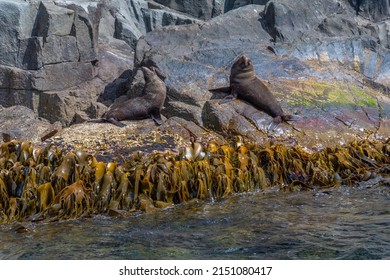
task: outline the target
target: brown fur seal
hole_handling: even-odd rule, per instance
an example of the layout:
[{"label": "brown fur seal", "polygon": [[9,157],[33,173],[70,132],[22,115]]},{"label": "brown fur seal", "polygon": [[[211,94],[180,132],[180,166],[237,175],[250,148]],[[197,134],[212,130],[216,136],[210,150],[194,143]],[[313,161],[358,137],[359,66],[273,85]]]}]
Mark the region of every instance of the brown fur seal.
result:
[{"label": "brown fur seal", "polygon": [[[100,121],[106,121],[121,127],[126,126],[119,121],[126,120],[135,120],[144,119],[150,117],[155,121],[157,125],[162,125],[161,113],[160,113],[166,98],[166,85],[156,73],[156,69],[153,67],[148,68],[146,67],[141,67],[145,80],[145,84],[142,96],[130,99],[124,102],[112,107],[105,113],[103,115]],[[98,121],[100,120],[90,120],[93,121]]]},{"label": "brown fur seal", "polygon": [[252,61],[246,56],[242,54],[234,63],[231,69],[230,80],[230,85],[231,95],[219,102],[222,103],[227,102],[239,98],[246,101],[258,109],[273,117],[273,122],[270,124],[269,129],[274,129],[277,125],[283,121],[289,121],[298,119],[294,116],[284,114],[283,110],[267,86],[256,76]]}]

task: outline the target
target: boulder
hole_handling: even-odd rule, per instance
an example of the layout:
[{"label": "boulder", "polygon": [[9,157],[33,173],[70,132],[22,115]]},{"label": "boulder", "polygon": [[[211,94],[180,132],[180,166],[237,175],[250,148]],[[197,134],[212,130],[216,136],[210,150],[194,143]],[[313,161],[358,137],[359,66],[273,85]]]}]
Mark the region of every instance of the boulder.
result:
[{"label": "boulder", "polygon": [[354,8],[357,14],[365,18],[373,21],[376,22],[382,21],[388,19],[390,15],[390,5],[389,1],[385,0],[378,0],[374,1],[366,0],[349,0],[349,1]]},{"label": "boulder", "polygon": [[37,90],[40,91],[63,90],[64,89],[76,86],[86,81],[91,80],[94,76],[94,69],[91,63],[75,62],[65,62],[60,64],[52,64],[46,65],[38,71],[34,72],[34,76],[32,80],[32,87]]},{"label": "boulder", "polygon": [[167,96],[167,108],[164,112],[169,116],[179,116],[195,122],[200,125],[204,124],[201,119],[203,105],[209,100],[212,94],[208,89],[226,84],[228,75],[227,69],[231,64],[236,56],[242,51],[242,41],[250,45],[255,45],[262,42],[266,44],[271,37],[263,30],[259,18],[260,10],[257,10],[258,6],[245,6],[242,11],[235,10],[221,17],[217,17],[206,23],[181,26],[166,27],[149,33],[138,41],[135,57],[135,66],[139,65],[144,58],[149,58],[156,63],[161,70],[167,74],[166,84],[168,89]]},{"label": "boulder", "polygon": [[224,0],[185,0],[187,1],[179,0],[156,0],[153,2],[156,2],[178,11],[192,16],[200,19],[207,20],[222,14],[224,7]]},{"label": "boulder", "polygon": [[260,5],[264,5],[270,0],[225,0],[224,3],[224,11],[225,13],[231,10],[236,9],[243,6],[253,4]]},{"label": "boulder", "polygon": [[[0,65],[10,66],[24,68],[28,67],[29,63],[33,63],[35,68],[37,63],[36,61],[30,62],[26,54],[26,50],[29,51],[27,47],[30,43],[32,47],[36,47],[36,41],[22,41],[32,36],[31,35],[33,26],[34,26],[35,19],[38,9],[36,5],[27,3],[24,1],[18,0],[14,1],[6,0],[0,0],[0,43],[2,50],[0,53]],[[24,62],[27,66],[23,67]],[[21,39],[23,44],[19,43]]]},{"label": "boulder", "polygon": [[83,88],[76,88],[72,90],[56,91],[46,91],[41,93],[39,100],[39,107],[38,111],[39,115],[52,123],[59,121],[65,126],[68,126],[74,123],[80,123],[92,118],[97,118],[103,114],[106,110],[106,107],[102,104],[94,101],[96,94],[93,89],[93,84],[91,83],[89,87],[89,95],[86,96],[87,91]]},{"label": "boulder", "polygon": [[387,7],[384,3],[368,4],[374,2],[366,1],[341,1],[331,0],[311,1],[305,0],[301,1],[282,0],[278,1],[268,1],[262,19],[263,26],[272,37],[275,42],[273,49],[278,56],[287,56],[301,60],[317,60],[321,62],[334,62],[341,63],[344,67],[361,72],[368,78],[378,82],[384,82],[383,76],[390,76],[386,65],[389,54],[388,44],[389,40],[388,25],[384,22],[368,21],[356,15],[356,5],[362,5],[358,7],[368,7],[373,14],[377,11],[387,11]]},{"label": "boulder", "polygon": [[[275,41],[295,40],[304,34],[313,33],[316,27],[320,25],[324,20],[338,13],[343,10],[343,7],[338,0],[311,0],[313,1],[306,0],[300,1],[280,0],[278,1],[269,1],[265,8],[264,15],[261,20],[264,27]],[[305,17],[305,21],[301,19]]]},{"label": "boulder", "polygon": [[[166,74],[167,100],[163,114],[168,117],[178,116],[201,126],[224,133],[244,135],[258,142],[274,139],[291,143],[301,143],[310,147],[348,141],[363,131],[369,136],[390,121],[388,117],[380,118],[382,107],[375,100],[383,95],[370,87],[363,86],[356,88],[354,84],[358,83],[362,85],[364,80],[377,80],[380,75],[382,80],[389,76],[386,70],[388,52],[374,42],[372,33],[364,26],[356,26],[352,7],[340,5],[339,1],[326,0],[322,1],[301,2],[282,0],[281,1],[269,1],[263,12],[264,6],[250,5],[236,9],[202,24],[168,27],[148,33],[138,41],[135,57],[135,65],[139,65],[143,59],[147,58],[155,62],[160,69]],[[242,101],[219,104],[216,100],[227,94],[217,89],[229,86],[230,68],[237,56],[244,53],[252,59],[256,73],[274,93],[286,113],[299,115],[300,121],[282,124],[274,131],[267,130],[272,118]],[[310,92],[314,92],[318,99],[308,103],[311,99]],[[313,4],[316,8],[316,13],[308,8]],[[341,34],[336,34],[337,26],[341,26]],[[305,18],[302,22],[302,12]],[[301,92],[300,87],[306,88]],[[356,71],[351,73],[349,69]]]},{"label": "boulder", "polygon": [[42,135],[50,126],[50,124],[47,120],[40,119],[36,113],[30,109],[24,106],[13,106],[8,108],[0,108],[0,131],[4,134],[8,134],[11,139],[16,139],[20,141],[28,140],[34,142],[39,143]]},{"label": "boulder", "polygon": [[45,38],[44,46],[42,51],[43,61],[44,65],[52,64],[56,64],[66,62],[78,62],[80,55],[78,45],[78,43],[75,36],[62,36],[52,35]]},{"label": "boulder", "polygon": [[74,22],[75,16],[75,11],[73,10],[61,7],[49,2],[40,2],[38,13],[36,19],[36,23],[32,32],[32,36],[41,37],[47,37],[52,35],[61,36],[67,36],[71,34]]},{"label": "boulder", "polygon": [[[390,71],[388,9],[388,1],[318,0],[280,0],[190,1],[96,0],[16,1],[0,0],[0,40],[5,51],[0,54],[0,105],[9,107],[20,104],[27,106],[36,114],[52,122],[58,121],[65,126],[98,117],[114,102],[142,94],[143,77],[138,68],[149,63],[157,68],[167,84],[167,100],[162,112],[167,121],[162,127],[174,126],[174,131],[180,131],[191,138],[201,132],[216,131],[223,135],[241,134],[259,142],[272,140],[303,144],[309,147],[345,142],[356,137],[384,137],[389,134],[388,99]],[[286,113],[300,116],[299,120],[288,124],[282,123],[273,131],[267,130],[273,118],[241,100],[220,104],[219,100],[228,94],[230,69],[237,56],[245,54],[251,58],[257,75],[270,88]],[[141,135],[150,130],[153,124],[151,120],[129,123],[137,129],[132,132]]]},{"label": "boulder", "polygon": [[76,38],[79,51],[79,61],[84,62],[94,62],[97,60],[98,36],[98,22],[100,18],[101,8],[100,4],[96,6],[94,5],[89,6],[87,11],[81,6],[75,4],[71,4],[66,6],[67,8],[75,11],[74,28],[74,35]]}]

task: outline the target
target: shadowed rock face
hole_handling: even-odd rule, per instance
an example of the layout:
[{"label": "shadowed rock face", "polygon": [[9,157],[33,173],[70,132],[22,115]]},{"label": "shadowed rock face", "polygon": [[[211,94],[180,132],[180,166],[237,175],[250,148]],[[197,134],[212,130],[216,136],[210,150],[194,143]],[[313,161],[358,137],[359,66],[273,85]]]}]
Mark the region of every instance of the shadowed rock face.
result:
[{"label": "shadowed rock face", "polygon": [[359,15],[375,22],[380,22],[378,21],[386,20],[390,15],[390,6],[389,1],[385,0],[369,1],[371,0],[349,0],[349,2],[353,7],[355,10],[357,15]]},{"label": "shadowed rock face", "polygon": [[208,20],[223,13],[223,6],[224,0],[166,0],[155,0],[155,2],[159,3],[165,6],[180,12],[185,13],[200,19],[204,20]]},{"label": "shadowed rock face", "polygon": [[[135,60],[150,56],[167,74],[168,98],[165,116],[180,116],[215,130],[244,135],[256,140],[273,137],[312,144],[316,142],[329,143],[336,141],[346,141],[361,130],[371,134],[385,127],[389,117],[381,118],[380,108],[389,106],[387,96],[383,96],[380,92],[370,89],[367,80],[385,83],[381,75],[388,76],[386,58],[388,54],[387,48],[375,42],[377,34],[373,33],[369,27],[360,23],[360,18],[356,16],[354,8],[347,2],[329,0],[319,1],[294,1],[283,0],[268,2],[263,11],[261,6],[250,5],[237,9],[204,24],[179,27],[171,27],[164,30],[151,32],[138,42]],[[227,94],[213,90],[212,94],[207,90],[228,86],[230,68],[236,57],[241,54],[245,54],[252,59],[257,74],[260,78],[269,82],[269,86],[281,102],[283,109],[290,113],[301,115],[303,120],[292,123],[293,128],[283,126],[275,133],[268,133],[266,128],[270,120],[263,112],[253,111],[250,105],[239,101],[219,105],[217,100]],[[380,96],[387,100],[385,104],[375,101]],[[363,106],[355,105],[363,101]],[[313,100],[311,104],[307,103],[308,99]],[[325,128],[315,132],[318,127]],[[327,141],[330,130],[332,135]],[[350,100],[344,102],[343,97]]]},{"label": "shadowed rock face", "polygon": [[243,6],[253,4],[260,5],[264,5],[270,0],[225,0],[224,11],[225,13],[231,10],[236,9]]},{"label": "shadowed rock face", "polygon": [[[162,1],[120,0],[94,1],[18,1],[0,0],[0,42],[4,50],[0,54],[0,105],[7,107],[18,105],[28,106],[38,116],[52,122],[60,121],[65,126],[101,116],[114,99],[140,95],[144,80],[139,69],[143,62],[150,61],[166,76],[167,94],[163,115],[169,119],[178,117],[194,124],[224,133],[245,135],[259,142],[274,139],[314,146],[320,143],[329,144],[346,141],[358,135],[381,137],[388,135],[389,123],[390,27],[386,20],[389,15],[389,1],[318,0],[214,1]],[[303,120],[287,125],[283,124],[275,132],[268,132],[266,128],[271,120],[268,115],[239,100],[221,106],[218,101],[228,93],[215,89],[229,86],[230,68],[237,56],[245,53],[253,62],[256,73],[269,87],[286,112],[301,116]]]}]

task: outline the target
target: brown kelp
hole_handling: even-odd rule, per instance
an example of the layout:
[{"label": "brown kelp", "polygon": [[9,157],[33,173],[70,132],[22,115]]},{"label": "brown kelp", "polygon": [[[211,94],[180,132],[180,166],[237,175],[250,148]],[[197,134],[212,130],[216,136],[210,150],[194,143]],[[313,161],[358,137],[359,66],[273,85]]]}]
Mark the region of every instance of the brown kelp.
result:
[{"label": "brown kelp", "polygon": [[354,184],[379,176],[390,176],[390,140],[382,141],[357,140],[346,145],[338,145],[318,151],[311,151],[299,146],[288,146],[284,144],[271,142],[261,145],[237,137],[223,143],[212,142],[202,143],[195,142],[185,147],[179,153],[165,152],[157,152],[149,154],[138,152],[123,157],[124,162],[120,164],[115,160],[107,163],[97,160],[94,155],[82,151],[66,152],[52,144],[45,147],[35,147],[29,142],[10,141],[0,144],[0,223],[16,221],[38,221],[46,219],[55,220],[81,217],[101,213],[107,213],[111,215],[121,215],[135,210],[148,211],[195,199],[203,199],[216,200],[234,193],[264,190],[274,185],[285,191],[307,190],[315,187],[328,188]]}]

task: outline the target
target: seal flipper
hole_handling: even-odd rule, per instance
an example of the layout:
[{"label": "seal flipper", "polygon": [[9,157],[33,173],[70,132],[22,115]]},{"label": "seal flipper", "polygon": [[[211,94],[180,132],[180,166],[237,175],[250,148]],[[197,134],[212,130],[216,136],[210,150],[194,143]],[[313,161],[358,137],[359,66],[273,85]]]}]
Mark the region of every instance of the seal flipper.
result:
[{"label": "seal flipper", "polygon": [[219,104],[222,104],[230,102],[236,100],[238,96],[238,92],[236,88],[237,87],[232,86],[231,89],[230,94],[228,95],[224,98],[219,101]]},{"label": "seal flipper", "polygon": [[103,123],[107,121],[103,118],[99,118],[97,119],[90,119],[85,122],[89,122],[98,123]]},{"label": "seal flipper", "polygon": [[106,121],[111,123],[119,127],[125,127],[126,125],[113,118],[109,118],[105,119]]},{"label": "seal flipper", "polygon": [[162,126],[163,121],[161,115],[161,114],[158,110],[157,112],[153,112],[151,113],[151,117],[156,124],[160,126],[161,124]]},{"label": "seal flipper", "polygon": [[276,116],[278,117],[274,117],[273,120],[268,127],[268,131],[272,131],[276,129],[279,124],[283,121],[283,117],[281,116]]},{"label": "seal flipper", "polygon": [[271,131],[277,128],[278,125],[282,122],[292,121],[296,121],[301,120],[301,117],[293,115],[281,115],[283,116],[278,116],[273,118],[273,120],[268,127],[268,130]]},{"label": "seal flipper", "polygon": [[300,116],[294,115],[284,115],[280,117],[283,119],[281,120],[285,122],[290,121],[298,121],[302,119]]},{"label": "seal flipper", "polygon": [[208,89],[209,92],[210,90],[210,92],[219,94],[220,93],[230,94],[231,92],[231,87],[229,86],[225,87],[223,87],[211,89]]}]

